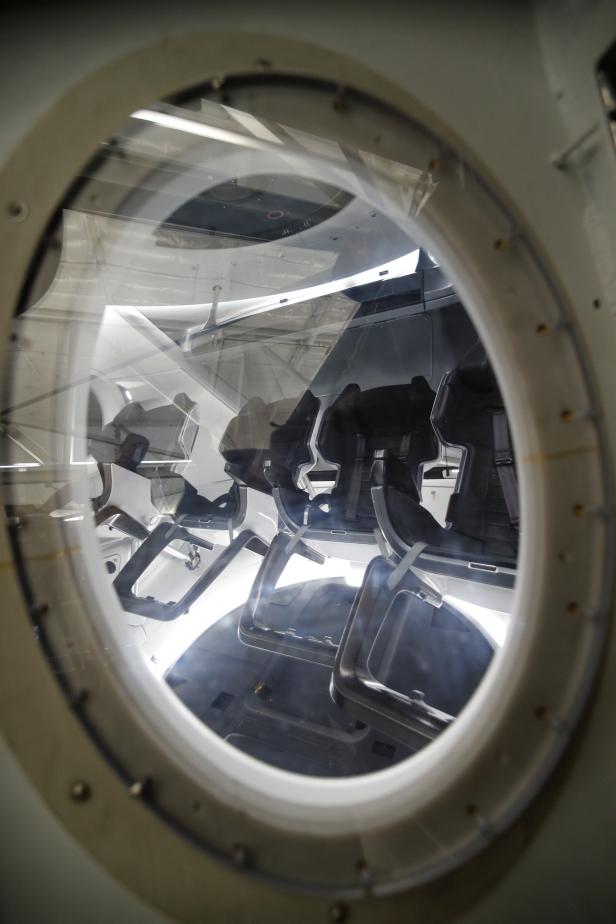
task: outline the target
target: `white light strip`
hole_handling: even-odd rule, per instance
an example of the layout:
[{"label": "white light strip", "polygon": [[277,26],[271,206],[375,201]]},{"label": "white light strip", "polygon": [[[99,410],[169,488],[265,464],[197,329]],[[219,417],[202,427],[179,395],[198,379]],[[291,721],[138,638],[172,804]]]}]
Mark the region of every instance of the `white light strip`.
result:
[{"label": "white light strip", "polygon": [[[313,286],[270,295],[258,298],[233,300],[218,303],[217,312],[221,323],[228,323],[278,307],[285,307],[310,299],[321,297],[361,285],[398,278],[416,273],[420,250],[416,249],[392,261],[355,274]],[[113,310],[127,310],[147,313],[186,309],[203,310],[205,316],[209,317],[212,302],[187,304],[142,306],[113,304],[105,306]],[[187,329],[186,338],[204,329],[202,323]]]},{"label": "white light strip", "polygon": [[[260,140],[254,137],[230,130],[208,125],[198,121],[153,110],[140,109],[131,114],[132,118],[149,122],[162,127],[225,143],[263,150],[271,149],[271,141]],[[277,138],[275,143],[280,143]]]},{"label": "white light strip", "polygon": [[[307,300],[322,297],[348,289],[380,281],[385,281],[413,274],[416,270],[420,251],[417,249],[390,262],[356,274],[313,286],[256,299],[247,299],[218,304],[218,311],[223,314],[222,320],[227,323],[234,320],[278,307],[283,307]],[[187,330],[187,336],[202,329],[204,325],[199,325]],[[231,315],[224,313],[224,308],[231,309]]]},{"label": "white light strip", "polygon": [[36,462],[21,462],[23,463],[5,464],[0,465],[0,469],[4,470],[9,469],[24,469],[29,468],[40,467],[40,463]]},{"label": "white light strip", "polygon": [[[52,462],[46,463],[30,462],[7,464],[0,465],[0,470],[9,469],[20,469],[40,467],[48,469],[61,468],[69,466],[89,466],[94,468],[97,464],[96,460],[92,459],[83,461],[72,461],[68,462],[64,461]],[[155,465],[161,467],[181,464],[186,465],[192,464],[192,460],[188,459],[175,459],[171,461],[157,460],[142,460],[138,465]]]}]

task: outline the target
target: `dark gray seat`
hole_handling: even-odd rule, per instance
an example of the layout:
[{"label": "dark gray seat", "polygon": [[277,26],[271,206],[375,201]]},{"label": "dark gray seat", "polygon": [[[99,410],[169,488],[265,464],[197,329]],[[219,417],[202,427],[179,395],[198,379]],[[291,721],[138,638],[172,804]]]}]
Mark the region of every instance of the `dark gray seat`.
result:
[{"label": "dark gray seat", "polygon": [[288,469],[277,461],[276,455],[266,467],[265,474],[271,485],[281,519],[291,532],[304,528],[305,536],[324,539],[352,538],[358,541],[372,540],[374,530],[378,525],[373,508],[370,487],[370,475],[375,452],[387,449],[391,462],[392,474],[416,492],[421,464],[437,455],[438,445],[429,420],[434,394],[424,377],[417,376],[408,384],[394,385],[362,391],[355,385],[349,385],[325,412],[316,443],[322,457],[339,469],[333,490],[310,499],[306,493],[298,488]]},{"label": "dark gray seat", "polygon": [[[271,440],[271,461],[265,465],[265,475],[271,486],[280,517],[288,532],[281,532],[273,541],[254,582],[239,624],[240,639],[246,643],[323,664],[333,664],[338,640],[317,632],[301,633],[294,618],[284,631],[274,631],[269,622],[271,597],[290,557],[295,553],[318,562],[324,558],[304,542],[305,538],[373,542],[377,521],[372,506],[370,475],[373,456],[378,447],[389,447],[396,464],[396,477],[407,481],[416,493],[421,463],[436,455],[437,445],[429,420],[434,394],[423,377],[417,377],[409,384],[361,391],[357,386],[349,386],[326,412],[318,439],[318,447],[324,456],[339,466],[339,474],[333,492],[312,499],[296,485],[293,473],[299,460],[308,454],[307,444],[296,444],[290,448],[285,424],[273,434]],[[309,420],[309,405],[304,412],[301,401],[295,412],[296,420]],[[306,605],[318,625],[320,600]],[[332,585],[328,605],[338,607],[339,589]],[[285,454],[293,459],[292,465],[284,464]]]},{"label": "dark gray seat", "polygon": [[449,501],[446,529],[421,505],[418,493],[395,477],[395,460],[386,452],[379,454],[372,470],[372,498],[381,529],[391,546],[402,557],[415,542],[424,542],[432,550],[515,565],[517,558],[519,519],[515,464],[503,401],[491,368],[487,361],[455,369],[443,377],[432,412],[434,430],[443,444],[463,447],[463,459],[456,490]]}]

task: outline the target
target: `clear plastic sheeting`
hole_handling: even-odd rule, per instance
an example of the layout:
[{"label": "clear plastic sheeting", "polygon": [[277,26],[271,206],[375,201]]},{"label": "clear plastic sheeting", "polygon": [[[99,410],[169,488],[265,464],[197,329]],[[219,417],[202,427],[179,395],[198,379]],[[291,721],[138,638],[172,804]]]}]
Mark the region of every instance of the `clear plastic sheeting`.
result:
[{"label": "clear plastic sheeting", "polygon": [[[425,217],[439,191],[437,160],[405,165],[205,101],[199,112],[163,104],[135,112],[118,136],[104,143],[53,227],[15,325],[3,420],[3,470],[12,522],[31,524],[14,540],[31,584],[53,580],[52,566],[65,568],[92,606],[66,599],[63,619],[41,628],[45,648],[62,683],[110,749],[123,749],[124,766],[133,765],[127,741],[115,742],[113,722],[98,717],[96,693],[106,688],[95,665],[100,655],[134,704],[152,719],[160,703],[159,735],[172,720],[208,754],[216,737],[224,742],[229,765],[246,757],[285,772],[320,779],[357,777],[386,770],[422,751],[457,722],[507,638],[517,566],[519,519],[516,462],[505,404],[489,357],[436,251]],[[58,548],[58,562],[42,561],[49,540]]]}]

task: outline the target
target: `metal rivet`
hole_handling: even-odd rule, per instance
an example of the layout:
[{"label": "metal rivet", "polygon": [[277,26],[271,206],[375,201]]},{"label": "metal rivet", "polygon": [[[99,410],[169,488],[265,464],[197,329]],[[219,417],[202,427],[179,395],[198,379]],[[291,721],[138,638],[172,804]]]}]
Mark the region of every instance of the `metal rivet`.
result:
[{"label": "metal rivet", "polygon": [[15,200],[8,203],[6,210],[8,215],[13,221],[18,222],[24,221],[28,217],[29,211],[28,206],[24,202]]},{"label": "metal rivet", "polygon": [[73,783],[70,788],[70,796],[74,801],[83,802],[87,801],[91,795],[91,789],[88,783],[79,780]]},{"label": "metal rivet", "polygon": [[148,793],[151,783],[150,778],[146,777],[144,779],[133,782],[129,787],[129,795],[133,798],[144,798]]}]

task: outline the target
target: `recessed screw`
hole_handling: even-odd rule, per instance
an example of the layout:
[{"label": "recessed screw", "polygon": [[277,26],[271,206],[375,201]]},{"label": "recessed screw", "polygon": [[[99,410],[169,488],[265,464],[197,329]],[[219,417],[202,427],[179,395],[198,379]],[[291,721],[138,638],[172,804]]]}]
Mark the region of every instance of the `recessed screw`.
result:
[{"label": "recessed screw", "polygon": [[567,423],[572,421],[574,417],[573,412],[569,409],[563,409],[560,414],[561,420]]},{"label": "recessed screw", "polygon": [[573,614],[577,613],[579,609],[579,605],[576,601],[572,601],[567,604],[567,605],[566,609],[568,613]]},{"label": "recessed screw", "polygon": [[578,503],[573,506],[572,511],[575,517],[581,517],[584,513],[585,508],[582,504]]},{"label": "recessed screw", "polygon": [[88,783],[80,780],[73,783],[70,788],[70,796],[74,801],[81,802],[87,801],[91,795],[91,789]]},{"label": "recessed screw", "polygon": [[506,249],[507,245],[507,241],[500,238],[495,240],[493,245],[495,250],[502,251]]},{"label": "recessed screw", "polygon": [[13,221],[20,222],[26,219],[28,215],[28,207],[24,202],[18,201],[12,201],[7,204],[6,210],[8,215]]}]

